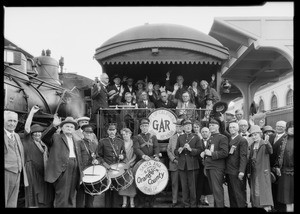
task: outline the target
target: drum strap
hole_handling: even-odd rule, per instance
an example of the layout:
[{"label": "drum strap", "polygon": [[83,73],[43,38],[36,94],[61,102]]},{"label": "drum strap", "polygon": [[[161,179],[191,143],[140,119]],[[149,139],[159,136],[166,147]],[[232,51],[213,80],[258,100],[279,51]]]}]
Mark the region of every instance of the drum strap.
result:
[{"label": "drum strap", "polygon": [[150,134],[149,141],[146,142],[143,137],[139,134],[139,135],[142,139],[144,142],[145,143],[141,144],[141,148],[147,145],[149,148],[149,146],[153,146],[153,142],[152,144],[151,140],[152,142],[151,137],[152,137]]},{"label": "drum strap", "polygon": [[117,157],[118,157],[117,153],[115,149],[115,148],[111,142],[110,137],[109,139],[110,145],[111,145],[116,156]]}]

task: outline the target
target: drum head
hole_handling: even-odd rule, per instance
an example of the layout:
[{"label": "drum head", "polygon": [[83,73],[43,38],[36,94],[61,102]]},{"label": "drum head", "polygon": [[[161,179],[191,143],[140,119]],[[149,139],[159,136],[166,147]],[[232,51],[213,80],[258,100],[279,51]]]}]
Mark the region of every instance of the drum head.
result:
[{"label": "drum head", "polygon": [[150,195],[155,195],[161,192],[166,186],[168,182],[169,178],[168,170],[165,165],[161,162],[153,160],[148,160],[150,161],[145,161],[140,164],[136,170],[135,175],[135,182],[138,189],[145,194]]},{"label": "drum head", "polygon": [[110,165],[110,170],[109,168],[108,174],[110,178],[115,178],[120,176],[125,173],[126,165],[125,163],[118,163]]},{"label": "drum head", "polygon": [[92,183],[101,180],[106,174],[106,168],[104,166],[100,165],[95,165],[88,167],[84,170],[83,171],[83,175],[84,173],[82,180],[85,183]]},{"label": "drum head", "polygon": [[150,120],[149,129],[149,133],[156,136],[158,140],[166,140],[168,139],[175,134],[176,130],[176,125],[175,125],[177,118],[177,117],[173,112],[168,109],[164,108],[160,108],[153,111],[148,115],[148,119]]}]

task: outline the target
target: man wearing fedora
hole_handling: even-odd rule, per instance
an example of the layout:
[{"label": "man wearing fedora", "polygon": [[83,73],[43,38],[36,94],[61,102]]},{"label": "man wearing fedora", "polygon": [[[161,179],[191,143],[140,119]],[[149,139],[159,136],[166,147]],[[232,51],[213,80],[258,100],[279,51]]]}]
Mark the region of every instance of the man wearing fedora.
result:
[{"label": "man wearing fedora", "polygon": [[[135,153],[137,157],[137,161],[139,161],[142,159],[147,161],[151,159],[152,158],[154,158],[154,160],[159,161],[159,145],[156,136],[149,133],[149,126],[150,120],[147,118],[142,118],[140,121],[140,125],[141,133],[136,136],[135,135],[133,139],[133,143],[134,153]],[[154,199],[154,195],[147,195],[142,192],[138,189],[137,193],[137,197],[139,200],[138,206],[141,207],[153,207]]]},{"label": "man wearing fedora", "polygon": [[[4,177],[5,177],[4,181],[5,193],[4,192],[5,198],[5,207],[17,207],[18,195],[19,193],[20,181],[23,182],[25,187],[29,186],[28,185],[27,175],[24,164],[25,164],[25,158],[24,149],[19,136],[15,131],[16,127],[18,123],[18,115],[16,112],[8,111],[4,111],[4,165],[5,173]],[[23,181],[21,181],[22,178],[21,173],[23,173]]]},{"label": "man wearing fedora", "polygon": [[[105,167],[108,171],[112,170],[111,165],[116,163],[121,162],[126,158],[126,155],[124,141],[116,136],[117,132],[117,128],[116,124],[110,123],[107,129],[108,136],[109,137],[100,139],[99,143],[98,144],[97,151],[99,158],[99,163]],[[105,193],[105,208],[119,207],[119,201],[120,203],[122,199],[121,197],[115,189],[108,189]]]},{"label": "man wearing fedora", "polygon": [[178,181],[179,181],[178,162],[178,157],[174,152],[175,149],[177,144],[177,140],[179,136],[183,134],[183,131],[181,123],[182,119],[177,119],[176,124],[175,122],[176,128],[176,133],[172,136],[170,137],[169,142],[167,148],[167,153],[169,160],[169,168],[171,180],[172,192],[172,203],[171,207],[176,207],[174,206],[178,205],[178,189],[179,185]]},{"label": "man wearing fedora", "polygon": [[201,146],[200,137],[192,132],[192,122],[188,119],[184,119],[182,122],[185,134],[179,136],[177,142],[176,147],[173,153],[178,156],[178,166],[179,174],[181,182],[182,189],[183,203],[186,208],[192,207],[193,208],[197,207],[196,196],[196,183],[198,174],[199,166],[198,157],[200,153]]},{"label": "man wearing fedora", "polygon": [[55,133],[51,138],[45,138],[45,142],[50,148],[49,156],[45,174],[45,181],[53,184],[55,191],[55,200],[54,207],[75,207],[76,192],[79,187],[79,185],[82,181],[81,179],[82,177],[80,173],[82,172],[81,165],[81,157],[80,148],[78,142],[74,138],[72,134],[77,127],[77,123],[72,117],[68,117],[60,123],[62,133],[60,134]]},{"label": "man wearing fedora", "polygon": [[[83,138],[79,140],[79,145],[81,152],[82,166],[82,170],[83,170],[87,167],[98,164],[99,163],[98,158],[98,154],[96,150],[97,150],[98,142],[94,140],[94,131],[93,133],[94,126],[90,124],[85,124],[81,126],[83,136],[85,136]],[[81,207],[92,208],[93,206],[94,196],[91,195],[85,192],[85,188],[83,184],[81,184],[78,191],[77,190],[76,199],[76,207]]]},{"label": "man wearing fedora", "polygon": [[208,178],[210,187],[212,191],[214,198],[214,207],[225,207],[224,200],[224,191],[223,186],[225,173],[226,163],[226,159],[228,155],[228,148],[229,146],[227,137],[219,132],[221,124],[220,124],[219,120],[211,119],[209,122],[209,131],[212,133],[207,143],[208,145],[204,152],[204,159],[205,173]]},{"label": "man wearing fedora", "polygon": [[[72,133],[74,138],[75,138],[76,141],[82,140],[84,137],[82,126],[88,124],[89,124],[90,118],[85,116],[77,118],[78,129],[76,130]],[[98,144],[98,140],[95,134],[93,132],[92,136],[92,140],[97,144]]]},{"label": "man wearing fedora", "polygon": [[[47,136],[53,135],[55,131],[53,128],[51,133],[46,130],[46,128],[38,124],[31,125],[34,115],[41,109],[36,105],[32,107],[32,108],[26,120],[25,124],[25,128],[23,142],[26,164],[25,162],[25,166],[27,173],[29,186],[25,188],[25,207],[40,207],[44,208],[49,207],[53,207],[54,197],[54,188],[52,183],[45,182],[45,171],[49,156],[49,151],[47,145],[43,142],[45,138],[45,134],[47,133]],[[51,127],[57,127],[61,122],[59,118],[55,115]]]}]

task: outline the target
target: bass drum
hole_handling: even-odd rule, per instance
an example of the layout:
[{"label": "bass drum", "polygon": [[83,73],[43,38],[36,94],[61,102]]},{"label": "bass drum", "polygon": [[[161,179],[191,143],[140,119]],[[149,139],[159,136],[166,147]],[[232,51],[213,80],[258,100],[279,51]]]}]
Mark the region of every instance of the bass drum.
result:
[{"label": "bass drum", "polygon": [[168,183],[169,177],[168,170],[164,164],[162,162],[153,160],[146,161],[142,159],[134,165],[133,169],[133,173],[134,175],[136,187],[142,192],[147,195],[155,195],[159,193],[164,190]]}]

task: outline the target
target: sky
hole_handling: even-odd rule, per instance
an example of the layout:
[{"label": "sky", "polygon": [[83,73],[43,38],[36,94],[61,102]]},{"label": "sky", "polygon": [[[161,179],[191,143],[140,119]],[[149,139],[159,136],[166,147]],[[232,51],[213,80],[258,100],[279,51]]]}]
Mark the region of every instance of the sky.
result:
[{"label": "sky", "polygon": [[294,6],[293,2],[268,2],[262,6],[239,6],[231,7],[217,6],[209,7],[205,6],[179,7],[86,7],[4,7],[4,37],[17,45],[32,55],[36,57],[41,55],[42,50],[51,49],[51,57],[57,60],[64,56],[64,72],[73,73],[87,77],[93,80],[101,74],[102,70],[100,64],[93,58],[96,49],[109,39],[114,36],[130,28],[143,25],[146,23],[152,24],[163,23],[178,24],[193,28],[206,34],[208,34],[212,26],[214,18],[219,17],[294,17]]}]

